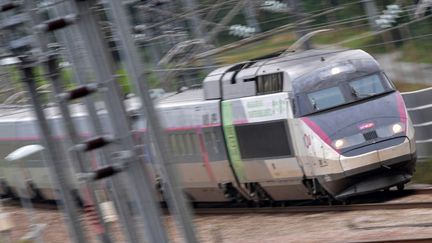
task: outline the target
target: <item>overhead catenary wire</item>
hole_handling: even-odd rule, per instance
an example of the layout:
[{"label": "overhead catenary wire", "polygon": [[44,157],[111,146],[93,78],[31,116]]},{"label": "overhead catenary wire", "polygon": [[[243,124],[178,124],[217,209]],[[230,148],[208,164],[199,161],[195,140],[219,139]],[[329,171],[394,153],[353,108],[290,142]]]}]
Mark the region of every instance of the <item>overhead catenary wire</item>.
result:
[{"label": "overhead catenary wire", "polygon": [[[146,26],[146,29],[150,29],[162,26],[170,23],[176,21],[186,18],[190,18],[193,14],[199,13],[208,9],[210,9],[210,6],[209,8],[205,8],[197,9],[184,13],[179,14],[177,13],[169,13],[175,16],[174,17],[158,23],[152,25]],[[304,12],[305,15],[312,14],[314,14],[322,12],[330,11],[335,8],[333,7],[329,7],[331,8],[328,8],[317,10],[306,12]],[[269,23],[273,22],[278,21],[282,19],[292,18],[292,16],[285,16],[287,17],[282,17],[274,20],[262,21],[259,22],[259,24],[265,23]],[[218,23],[210,22],[204,17],[203,22],[208,23],[218,26],[222,27],[220,28],[225,28],[225,30],[229,29],[229,26],[222,26]],[[339,5],[338,8],[340,7],[344,8],[348,6],[358,4],[363,2],[361,0],[355,2],[344,4]],[[157,8],[147,6],[144,8],[149,9],[153,9],[153,11],[161,12],[165,12],[163,13],[168,15],[169,11],[164,11]],[[222,5],[233,3],[237,3],[239,1],[226,1],[222,3],[219,4]],[[230,9],[234,6],[227,6],[226,9]],[[222,10],[224,9],[226,8],[222,8]],[[199,16],[202,17],[204,16]],[[309,17],[308,15],[307,18]]]},{"label": "overhead catenary wire", "polygon": [[432,17],[432,15],[426,15],[426,16],[419,18],[413,20],[405,23],[400,24],[396,26],[378,31],[370,33],[367,33],[358,37],[351,38],[340,42],[336,43],[336,45],[342,45],[342,44],[350,42],[361,39],[376,35],[386,32],[396,29],[401,28],[405,26],[407,26],[411,24],[416,23],[420,21],[428,19]]},{"label": "overhead catenary wire", "polygon": [[[346,24],[355,22],[359,21],[363,21],[368,19],[367,16],[369,15],[357,15],[355,16],[346,18],[334,21],[307,26],[303,25],[301,29],[302,30],[313,30],[312,26],[324,28],[326,28],[334,26],[341,24]],[[172,42],[167,40],[168,41],[151,42],[144,44],[139,44],[140,47],[151,46],[161,44],[166,44]],[[275,22],[284,19],[292,18],[292,16],[287,16],[279,18],[275,19],[271,19],[266,21],[260,21],[259,24]],[[306,14],[318,13],[334,9],[335,8],[325,8],[325,9],[310,11],[311,12],[306,12]],[[363,1],[359,1],[351,3],[339,5],[344,7],[352,5],[361,3]],[[415,8],[415,4],[407,6],[403,6],[402,9],[408,10],[412,9],[411,10]],[[404,17],[412,15],[407,11],[408,12],[404,15],[400,15],[400,17]],[[223,26],[224,30],[229,30],[229,26]],[[150,28],[155,25],[150,25],[152,26],[148,26],[148,28]],[[375,16],[375,17],[380,15],[379,14]],[[232,6],[229,7],[232,8]],[[164,13],[167,14],[167,12]],[[159,11],[161,10],[156,10]]]},{"label": "overhead catenary wire", "polygon": [[[171,14],[175,16],[172,18],[168,19],[163,22],[152,25],[147,26],[149,29],[161,26],[171,22],[177,21],[187,17],[193,14],[195,14],[203,12],[212,8],[215,5],[209,6],[211,7],[198,8],[192,11],[185,12],[181,13],[173,13]],[[307,12],[304,12],[305,15],[309,14],[313,14],[321,12],[328,11],[332,9],[334,9],[334,7],[331,7],[322,9],[318,10],[315,10]],[[363,1],[364,0],[361,0],[350,3],[342,4],[338,5],[338,7],[345,7],[362,3]],[[225,2],[214,4],[220,6],[239,2],[235,0],[230,0],[232,1],[223,1]],[[263,23],[278,21],[279,19],[275,20],[263,21],[260,21],[260,24]],[[234,6],[228,6],[219,9],[222,10],[230,9]],[[281,19],[287,18],[291,18],[293,16],[289,16],[285,17],[281,17]],[[204,17],[204,20],[208,21],[210,21]],[[199,16],[202,17],[204,16]],[[216,24],[218,23],[213,23]]]},{"label": "overhead catenary wire", "polygon": [[[324,24],[320,23],[321,24],[309,25],[303,25],[301,29],[299,30],[306,30],[304,31],[314,30],[320,28],[328,28],[337,26],[347,24],[364,21],[367,20],[367,15],[358,15],[356,16],[347,18],[335,21],[328,22]],[[169,43],[171,41],[162,41],[158,42],[150,42],[146,44],[137,44],[141,47],[150,46]],[[350,26],[349,28],[353,28],[361,26],[365,26],[369,24],[363,24],[361,25]],[[400,17],[404,17],[410,15],[408,14],[407,15],[403,15]]]},{"label": "overhead catenary wire", "polygon": [[[200,66],[181,68],[177,68],[157,69],[151,69],[148,71],[159,72],[182,71],[191,70],[195,70],[213,68],[218,68],[230,65],[233,65],[231,64],[221,64],[219,65],[204,66]],[[357,47],[359,48],[364,48],[389,44],[405,41],[413,40],[418,39],[429,37],[432,37],[432,33],[428,34],[420,35],[401,39],[377,43],[375,44],[370,44]],[[342,52],[350,48],[345,48],[341,50],[336,50],[332,52],[327,52],[329,53],[333,53]],[[287,62],[286,59],[285,61],[273,62],[271,63],[273,64]],[[298,60],[294,58],[295,59],[291,59],[288,61]],[[318,54],[315,56],[319,56],[322,54]]]},{"label": "overhead catenary wire", "polygon": [[[365,48],[379,46],[389,44],[406,41],[412,40],[416,40],[426,38],[432,38],[432,33],[428,33],[430,34],[426,34],[414,36],[397,40],[382,42],[374,44],[370,44],[361,46],[358,47],[360,48]],[[22,114],[26,113],[30,113],[32,112],[31,107],[27,107],[17,106],[14,108],[10,108],[0,105],[0,110],[6,109],[10,109],[11,112],[0,114],[0,118]],[[200,66],[184,68],[162,69],[152,69],[148,71],[159,72],[176,71],[204,69],[211,68],[217,68],[226,66],[231,64],[220,64],[222,65]],[[347,48],[340,50],[335,50],[332,52],[328,52],[331,53],[336,53],[345,51]],[[286,62],[288,61],[282,61],[278,62],[274,62],[277,63],[281,63]],[[298,60],[296,59],[290,59],[289,61]],[[16,108],[22,109],[17,111]],[[315,56],[319,56],[322,54],[318,54]],[[195,79],[198,80],[200,79]]]},{"label": "overhead catenary wire", "polygon": [[[177,14],[179,13],[170,13],[175,16],[171,18],[156,24],[146,26],[147,29],[150,29],[165,25],[170,23],[176,21],[188,18],[194,15],[195,14],[202,12],[210,8],[211,7],[206,7],[208,8],[194,9],[196,10],[188,11],[183,13]],[[229,1],[223,1],[225,2],[219,4],[223,5],[231,3],[235,3],[239,1],[236,0],[233,0]],[[155,8],[153,8],[156,10],[159,10]],[[145,7],[148,8],[152,8],[150,7]],[[212,22],[208,21],[206,22],[210,22],[210,23]]]},{"label": "overhead catenary wire", "polygon": [[[366,20],[366,18],[362,18],[367,15],[361,15],[352,17],[340,20],[331,22],[328,22],[328,24],[319,24],[315,25],[305,26],[304,30],[312,30],[316,28],[325,28],[332,27],[349,23],[352,23],[360,21]],[[171,70],[193,70],[198,68],[193,67],[195,68],[184,68],[164,69],[153,69],[154,71]],[[152,43],[140,45],[141,46],[149,46],[162,43],[167,43],[165,42],[154,42]],[[218,65],[213,65],[209,66],[200,66],[203,68],[214,67],[218,67]],[[358,27],[364,25],[357,25],[355,26],[351,26],[348,28]],[[419,20],[415,20],[408,23],[406,24],[410,24],[412,22],[416,22]],[[347,5],[351,5],[356,3],[351,3],[349,4],[344,4]],[[357,40],[359,38],[356,38],[351,41]],[[384,32],[388,30],[384,30],[380,32]],[[427,16],[426,16],[421,19],[427,18]],[[375,34],[371,34],[367,36],[374,35]],[[357,3],[361,2],[362,1],[358,1]],[[400,16],[402,17],[406,16],[405,14],[404,16]],[[347,21],[347,20],[351,20],[352,21]],[[317,11],[313,11],[311,12],[315,12]],[[396,28],[398,27],[394,27],[392,28]],[[360,37],[363,38],[365,37]]]},{"label": "overhead catenary wire", "polygon": [[[147,28],[151,28],[158,27],[167,23],[182,19],[187,17],[193,13],[199,13],[208,9],[210,8],[202,8],[200,9],[196,9],[193,11],[185,13],[171,13],[174,17],[163,22],[148,26]],[[284,17],[280,17],[275,19],[271,19],[266,21],[260,21],[259,24],[275,22],[280,20],[292,18],[292,16],[286,16]],[[312,14],[313,14],[334,9],[334,7],[330,7],[328,8],[320,9],[307,12],[304,12],[305,15]],[[344,8],[349,6],[363,3],[363,0],[353,2],[349,3],[343,4],[338,5],[338,7],[344,7]],[[403,6],[402,9],[407,9],[411,8],[411,10],[415,8],[416,4],[414,4],[407,6]],[[239,2],[237,1],[225,1],[224,3],[218,4],[220,5],[224,5]],[[227,6],[223,8],[220,8],[220,10],[230,9],[234,6]],[[155,11],[159,11],[157,8],[149,7],[146,8],[151,8],[155,10]],[[218,25],[218,23],[212,22],[208,22],[211,24]],[[209,21],[208,19],[204,17],[203,21]],[[378,13],[376,16],[371,17],[375,17],[379,15]]]},{"label": "overhead catenary wire", "polygon": [[[330,26],[334,27],[335,26],[339,23],[344,23],[342,22],[348,23],[357,22],[353,19],[353,21],[351,22],[346,21],[352,19],[350,18],[357,18],[359,22],[360,21],[363,21],[367,19],[365,16],[367,15],[358,15],[360,16],[356,16],[344,19],[331,22],[327,22],[326,24],[317,24],[316,27],[320,26],[323,28],[330,27]],[[171,43],[171,40],[164,40],[166,41],[154,42],[147,43],[143,43],[137,44],[141,47],[145,47],[158,45],[162,45]],[[356,2],[339,5],[342,6],[348,6],[361,3],[363,1],[356,1]],[[327,10],[325,9],[323,10],[316,10],[305,13],[307,14],[321,12]],[[275,20],[261,21],[260,24],[262,23],[266,23],[271,22],[279,20],[277,19]],[[300,29],[310,30],[314,30],[310,26],[308,29],[306,25]],[[405,7],[406,9],[413,8],[412,5],[408,6],[401,7],[404,9]],[[224,29],[222,30],[228,30],[228,26],[224,26],[220,28]],[[286,16],[288,17],[282,17],[285,18],[290,18],[290,16]],[[360,18],[365,17],[364,20]],[[150,28],[155,25],[147,27]],[[334,9],[332,8],[326,8],[329,9]],[[400,16],[403,17],[405,16]]]},{"label": "overhead catenary wire", "polygon": [[[302,30],[313,30],[318,28],[333,27],[345,24],[349,24],[359,22],[366,20],[365,15],[359,15],[355,16],[346,18],[335,21],[328,22],[324,24],[318,24],[306,26],[303,26]],[[179,67],[179,68],[163,69],[165,70],[195,70],[198,68],[192,67],[187,67],[183,68]],[[168,41],[163,41],[159,42],[155,42],[146,44],[142,44],[139,46],[151,46],[157,44],[164,43],[168,43]],[[340,6],[349,6],[361,3],[363,1],[358,1],[354,2],[345,4],[341,4]],[[402,9],[413,9],[415,5],[410,5],[408,6],[403,6]],[[204,68],[207,67],[211,68],[214,67],[218,67],[218,65],[205,65],[207,66],[200,66]],[[220,4],[221,7],[225,4],[230,4],[236,1],[228,1]],[[312,11],[306,12],[307,14],[319,12],[323,10],[316,10]],[[354,25],[349,28],[357,27],[366,26],[367,24],[362,25]],[[276,18],[275,20],[261,21],[261,22],[266,22],[277,21]],[[153,69],[157,72],[161,72],[162,69]],[[215,5],[209,4],[205,6],[212,7]],[[402,17],[409,15],[409,12],[405,15],[401,16]],[[58,0],[59,3],[63,2],[62,0]],[[332,8],[326,8],[329,9],[334,9]],[[288,18],[287,16],[283,18]]]}]

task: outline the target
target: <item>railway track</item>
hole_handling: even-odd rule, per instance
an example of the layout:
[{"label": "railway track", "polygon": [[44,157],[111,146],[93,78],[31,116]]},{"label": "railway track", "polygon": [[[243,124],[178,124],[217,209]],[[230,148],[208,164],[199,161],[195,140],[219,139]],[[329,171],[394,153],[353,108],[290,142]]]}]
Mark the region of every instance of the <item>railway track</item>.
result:
[{"label": "railway track", "polygon": [[196,208],[195,211],[196,214],[251,214],[249,213],[265,214],[297,213],[337,212],[350,211],[357,211],[380,210],[395,210],[417,208],[432,208],[432,200],[427,202],[412,202],[390,203],[371,203],[363,204],[341,205],[324,205],[302,206],[273,207],[257,207],[253,208],[249,207],[241,208]]},{"label": "railway track", "polygon": [[413,195],[432,195],[432,188],[426,188],[422,189],[407,189],[403,191],[396,191],[380,192],[360,197],[354,198],[351,204],[343,205],[329,205],[324,203],[311,205],[295,205],[271,207],[221,207],[217,208],[213,207],[201,207],[195,208],[195,214],[244,214],[249,213],[266,214],[289,213],[307,213],[322,212],[355,211],[380,210],[395,210],[417,208],[432,208],[432,201],[402,202],[385,202],[390,200],[402,198]]},{"label": "railway track", "polygon": [[[263,214],[306,213],[337,212],[379,210],[394,210],[418,208],[432,208],[432,196],[430,201],[420,202],[421,201],[411,202],[402,201],[406,196],[415,195],[432,195],[432,189],[428,188],[426,189],[408,189],[401,192],[396,191],[382,192],[380,193],[381,197],[377,200],[387,197],[389,200],[394,199],[403,199],[398,202],[387,202],[383,201],[375,203],[359,203],[347,205],[307,205],[297,206],[293,205],[284,207],[256,207],[230,208],[226,207],[222,208],[195,208],[195,214],[200,215],[218,215]],[[402,242],[413,243],[432,242],[432,238],[410,238],[390,239],[379,239],[359,241],[353,241],[351,242],[368,243],[397,243]],[[57,209],[57,206],[53,203],[48,204],[38,203],[34,203],[34,208],[48,210]],[[20,206],[19,200],[7,200],[2,202],[7,205],[16,206]],[[416,224],[413,226],[407,226],[410,227],[431,227],[431,224],[426,225]],[[393,225],[387,227],[406,227],[405,225]],[[365,230],[365,227],[359,228],[356,230]],[[368,195],[367,198],[373,198]]]},{"label": "railway track", "polygon": [[432,238],[403,238],[405,239],[400,239],[382,240],[363,241],[354,241],[357,243],[428,243],[432,242]]},{"label": "railway track", "polygon": [[[397,191],[381,192],[367,195],[366,197],[359,197],[353,200],[351,204],[343,205],[330,205],[323,203],[319,204],[307,202],[302,205],[291,205],[268,207],[261,207],[245,206],[231,207],[227,205],[217,205],[209,204],[205,206],[199,206],[194,208],[195,214],[245,214],[249,213],[264,214],[291,213],[304,213],[350,211],[385,210],[395,210],[415,208],[432,208],[432,201],[410,202],[384,202],[389,200],[402,198],[413,195],[432,195],[432,188],[425,188],[421,189],[407,189],[403,191]],[[49,202],[33,202],[32,205],[35,209],[56,210],[59,208],[53,200]],[[21,206],[20,200],[15,199],[11,199],[1,199],[3,205],[14,206]]]}]

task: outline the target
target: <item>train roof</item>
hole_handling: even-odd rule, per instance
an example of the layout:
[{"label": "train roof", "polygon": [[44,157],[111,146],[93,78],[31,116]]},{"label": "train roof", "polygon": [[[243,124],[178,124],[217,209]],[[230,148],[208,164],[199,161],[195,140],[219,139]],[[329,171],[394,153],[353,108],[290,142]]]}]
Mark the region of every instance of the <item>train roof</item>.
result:
[{"label": "train roof", "polygon": [[369,54],[361,50],[309,50],[296,55],[290,55],[276,59],[270,60],[266,62],[262,65],[262,72],[266,70],[266,66],[275,66],[289,74],[291,80],[294,82],[301,76],[308,73],[322,68],[330,65],[334,65],[338,63],[344,62],[348,60],[361,59],[365,59],[374,60]]},{"label": "train roof", "polygon": [[185,102],[190,103],[203,101],[204,100],[203,89],[201,88],[196,88],[192,89],[187,89],[183,91],[179,92],[173,92],[167,93],[163,96],[156,100],[157,104],[160,105],[178,104],[180,102]]},{"label": "train roof", "polygon": [[[196,103],[204,101],[202,88],[197,89],[190,89],[179,92],[166,93],[155,101],[159,106],[164,107],[184,105]],[[10,122],[34,120],[36,119],[31,105],[0,105],[0,122]],[[84,104],[80,103],[70,104],[71,114],[75,117],[87,116],[87,112]],[[59,109],[54,103],[44,108],[44,111],[47,116],[51,118],[56,118],[61,117],[61,113]],[[137,97],[131,97],[125,100],[125,105],[127,110],[133,110],[140,106],[140,99]],[[104,104],[101,102],[96,102],[96,108],[99,114],[106,113]]]},{"label": "train roof", "polygon": [[[379,68],[377,62],[367,53],[361,50],[310,50],[297,53],[291,53],[270,58],[257,60],[221,67],[211,72],[205,79],[203,83],[203,88],[196,88],[188,89],[178,92],[165,93],[155,101],[159,107],[167,107],[201,103],[206,100],[214,100],[236,98],[258,95],[256,93],[256,82],[249,82],[252,80],[256,80],[257,76],[263,76],[274,73],[284,73],[284,91],[289,91],[295,85],[308,85],[299,80],[299,78],[316,70],[349,60],[360,59],[365,59],[370,60],[373,65]],[[35,119],[31,106],[0,106],[0,122]],[[75,104],[71,106],[73,116],[84,116],[87,112],[82,104]],[[60,111],[55,106],[44,109],[50,117],[56,117],[60,116]],[[131,99],[130,102],[126,101],[126,106],[131,109],[140,103],[138,99]],[[103,112],[104,108],[102,103],[97,106],[98,112]]]},{"label": "train roof", "polygon": [[378,65],[371,55],[361,50],[349,50],[345,49],[335,50],[318,50],[314,49],[296,53],[295,52],[283,54],[278,56],[265,59],[251,61],[223,67],[215,70],[207,76],[204,82],[204,93],[206,99],[213,99],[217,98],[228,99],[257,95],[258,91],[257,81],[258,77],[264,77],[268,76],[270,80],[278,77],[270,75],[280,73],[280,78],[283,84],[279,86],[284,88],[281,91],[291,91],[294,82],[301,76],[323,68],[350,60],[361,59],[365,59],[373,62],[377,68]]},{"label": "train roof", "polygon": [[[35,115],[33,109],[31,105],[0,105],[0,122],[10,122],[21,121],[36,120]],[[81,117],[87,115],[86,109],[84,105],[80,103],[76,103],[69,106],[71,113],[73,117]],[[44,111],[47,117],[52,118],[57,118],[61,117],[61,112],[59,108],[55,104],[51,104],[44,108]],[[103,103],[96,103],[96,108],[99,113],[104,113],[105,109]]]},{"label": "train roof", "polygon": [[31,106],[0,106],[0,120],[1,122],[10,121],[15,121],[23,119],[30,119],[28,118],[34,119],[34,114],[32,110]]}]

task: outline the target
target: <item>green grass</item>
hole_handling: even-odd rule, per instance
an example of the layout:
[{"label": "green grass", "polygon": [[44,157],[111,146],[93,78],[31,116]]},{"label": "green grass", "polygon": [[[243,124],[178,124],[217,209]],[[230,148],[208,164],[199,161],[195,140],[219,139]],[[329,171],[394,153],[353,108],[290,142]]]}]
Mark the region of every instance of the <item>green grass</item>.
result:
[{"label": "green grass", "polygon": [[362,29],[344,29],[342,30],[338,30],[327,32],[322,33],[317,35],[318,36],[313,37],[313,42],[317,44],[333,44],[353,37],[358,34],[366,32],[366,30]]},{"label": "green grass", "polygon": [[428,160],[430,161],[420,162],[422,163],[417,163],[416,167],[416,171],[414,174],[412,181],[416,183],[424,183],[428,184],[432,183],[432,178],[431,174],[432,170],[432,160]]},{"label": "green grass", "polygon": [[344,40],[354,39],[341,45],[344,47],[354,49],[362,49],[366,51],[374,54],[378,53],[382,53],[386,51],[385,46],[381,45],[376,45],[382,42],[381,36],[374,35],[362,38],[357,39],[354,37],[362,35],[371,33],[367,29],[363,28],[359,28],[355,29],[342,29],[325,33],[320,34],[313,38],[313,43],[317,44],[326,45],[333,45],[339,42],[346,41]]},{"label": "green grass", "polygon": [[218,63],[229,64],[249,60],[255,58],[278,51],[286,49],[295,41],[295,35],[292,33],[285,33],[276,35],[264,40],[250,44],[244,46],[224,53],[216,57]]},{"label": "green grass", "polygon": [[[122,67],[116,71],[116,75],[118,75],[118,79],[117,80],[120,87],[123,93],[123,94],[127,94],[133,92],[133,87],[131,83],[130,82],[128,74],[125,68]],[[155,72],[152,72],[147,75],[145,81],[149,83],[148,84],[149,88],[154,88],[159,87],[160,84],[157,76]]]},{"label": "green grass", "polygon": [[120,86],[120,87],[124,94],[127,94],[131,92],[131,86],[129,82],[129,78],[125,69],[124,68],[120,68],[122,69],[117,70],[116,74],[118,77],[118,79],[117,80]]},{"label": "green grass", "polygon": [[403,54],[401,60],[403,61],[421,63],[431,63],[432,65],[432,56],[429,50],[432,50],[432,41],[430,40],[421,41],[417,40],[418,41],[412,41],[405,43],[401,49],[401,50]]},{"label": "green grass", "polygon": [[[246,45],[242,47],[231,50],[217,56],[217,62],[224,64],[230,64],[248,60],[274,52],[286,49],[293,43],[296,41],[295,33],[289,32],[287,33],[278,34],[264,40]],[[357,29],[353,30],[349,29],[342,29],[344,30],[334,31],[327,33],[322,33],[312,38],[312,43],[316,45],[331,45],[348,39],[360,34],[367,33],[366,29]],[[376,46],[370,46],[381,42],[381,36],[371,36],[351,41],[343,45],[343,47],[357,49],[355,48],[360,48],[371,53],[382,53],[386,51],[384,46],[380,45]]]},{"label": "green grass", "polygon": [[431,87],[430,85],[422,84],[402,83],[404,82],[394,82],[395,85],[398,90],[402,92],[406,92],[418,90]]}]

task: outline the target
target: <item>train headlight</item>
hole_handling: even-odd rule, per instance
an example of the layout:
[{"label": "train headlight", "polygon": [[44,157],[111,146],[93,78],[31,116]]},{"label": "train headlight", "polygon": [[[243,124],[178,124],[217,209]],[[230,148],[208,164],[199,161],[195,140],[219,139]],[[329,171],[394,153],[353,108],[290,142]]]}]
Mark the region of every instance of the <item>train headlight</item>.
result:
[{"label": "train headlight", "polygon": [[393,125],[392,126],[392,130],[394,134],[395,134],[399,133],[403,131],[403,128],[401,124],[397,123]]},{"label": "train headlight", "polygon": [[350,136],[337,139],[332,141],[332,147],[339,150],[354,146],[360,144],[361,144],[364,142],[364,138],[362,134],[355,134]]},{"label": "train headlight", "polygon": [[339,139],[335,141],[334,144],[335,148],[338,149],[342,148],[344,146],[345,142],[343,139]]},{"label": "train headlight", "polygon": [[406,131],[406,127],[404,123],[398,122],[396,123],[390,124],[377,128],[376,130],[378,137],[382,138],[386,138],[391,137],[395,135],[400,134]]},{"label": "train headlight", "polygon": [[341,72],[341,68],[337,67],[335,67],[331,69],[330,72],[332,75],[335,75],[340,73]]}]

